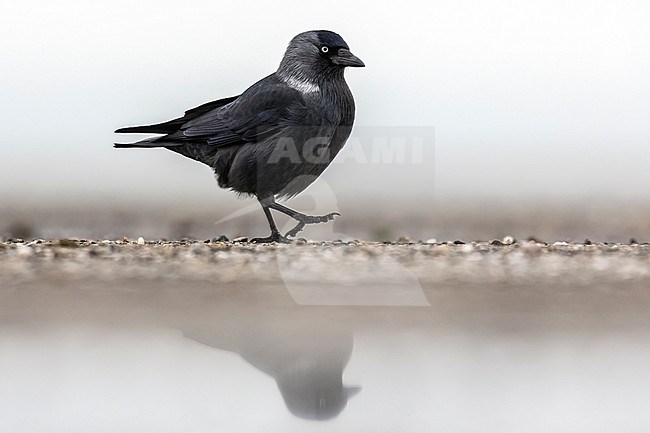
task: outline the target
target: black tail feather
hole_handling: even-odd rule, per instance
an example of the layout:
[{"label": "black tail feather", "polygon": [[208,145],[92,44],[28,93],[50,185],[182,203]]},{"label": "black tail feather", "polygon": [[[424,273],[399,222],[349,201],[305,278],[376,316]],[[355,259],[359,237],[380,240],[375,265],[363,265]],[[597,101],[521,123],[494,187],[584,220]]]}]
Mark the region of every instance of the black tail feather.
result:
[{"label": "black tail feather", "polygon": [[[171,134],[177,131],[183,124],[212,110],[228,104],[238,98],[238,96],[232,96],[234,97],[225,98],[220,100],[209,102],[189,110],[185,112],[183,117],[171,120],[158,124],[138,126],[121,128],[116,130],[115,133],[142,133],[165,134]],[[139,146],[130,146],[133,147],[141,147]]]},{"label": "black tail feather", "polygon": [[174,132],[178,128],[172,128],[171,125],[167,125],[167,123],[172,123],[170,122],[154,125],[148,125],[131,127],[127,127],[121,128],[116,130],[115,133],[149,133],[166,134]]},{"label": "black tail feather", "polygon": [[182,146],[187,143],[180,141],[176,141],[170,140],[165,137],[153,137],[155,138],[150,138],[136,142],[130,143],[114,143],[113,147],[116,148],[170,148],[175,147]]},{"label": "black tail feather", "polygon": [[114,143],[114,148],[148,148],[165,147],[165,144],[157,141],[163,137],[154,137],[148,138],[143,140],[131,143]]}]

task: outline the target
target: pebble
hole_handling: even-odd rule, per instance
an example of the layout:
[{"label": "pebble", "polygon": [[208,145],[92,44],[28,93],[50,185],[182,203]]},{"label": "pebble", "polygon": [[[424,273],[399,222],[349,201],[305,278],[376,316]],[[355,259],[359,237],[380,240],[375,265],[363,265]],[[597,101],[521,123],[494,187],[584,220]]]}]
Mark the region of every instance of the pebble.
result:
[{"label": "pebble", "polygon": [[461,251],[464,253],[470,253],[474,252],[474,246],[469,244],[463,244],[461,247]]},{"label": "pebble", "polygon": [[139,237],[137,241],[137,244],[140,245],[145,245],[145,239],[143,237]]}]

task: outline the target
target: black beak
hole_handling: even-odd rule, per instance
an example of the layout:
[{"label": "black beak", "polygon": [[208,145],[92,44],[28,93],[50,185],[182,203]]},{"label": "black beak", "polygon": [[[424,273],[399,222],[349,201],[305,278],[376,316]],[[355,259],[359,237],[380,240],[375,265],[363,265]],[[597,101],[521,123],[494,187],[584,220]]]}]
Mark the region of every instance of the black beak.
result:
[{"label": "black beak", "polygon": [[359,67],[366,67],[362,60],[355,56],[347,49],[342,48],[338,50],[337,55],[332,56],[331,60],[334,64],[342,66]]}]

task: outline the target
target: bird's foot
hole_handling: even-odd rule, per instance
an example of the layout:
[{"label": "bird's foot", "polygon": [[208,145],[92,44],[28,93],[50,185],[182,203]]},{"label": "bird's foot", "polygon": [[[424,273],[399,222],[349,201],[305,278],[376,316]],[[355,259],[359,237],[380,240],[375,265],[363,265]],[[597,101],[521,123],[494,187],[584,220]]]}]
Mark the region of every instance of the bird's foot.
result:
[{"label": "bird's foot", "polygon": [[303,229],[306,224],[314,224],[327,222],[333,220],[335,216],[340,216],[340,213],[336,212],[333,212],[326,215],[318,216],[314,216],[301,214],[294,218],[299,222],[296,226],[285,234],[286,237],[294,237]]},{"label": "bird's foot", "polygon": [[285,235],[285,237],[294,237],[304,228],[305,224],[304,222],[300,221],[294,228],[288,231]]},{"label": "bird's foot", "polygon": [[291,243],[291,240],[284,236],[283,236],[278,232],[272,232],[270,236],[263,238],[255,238],[251,239],[250,243],[260,243],[258,244],[267,243],[271,243],[275,242],[280,243]]}]

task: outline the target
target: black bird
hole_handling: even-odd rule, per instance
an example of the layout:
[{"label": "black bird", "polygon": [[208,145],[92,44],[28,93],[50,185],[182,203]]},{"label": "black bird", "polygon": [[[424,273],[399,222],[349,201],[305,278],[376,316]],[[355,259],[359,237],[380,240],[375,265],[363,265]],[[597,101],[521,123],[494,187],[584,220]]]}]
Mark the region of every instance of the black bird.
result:
[{"label": "black bird", "polygon": [[[321,30],[302,33],[292,39],[277,71],[254,84],[240,95],[207,103],[187,111],[184,116],[159,124],[117,129],[116,133],[152,133],[164,135],[128,144],[114,144],[115,148],[140,148],[163,147],[208,165],[214,170],[220,187],[230,189],[238,193],[257,197],[263,209],[271,229],[271,235],[266,238],[255,238],[253,242],[288,242],[288,236],[294,236],[308,224],[327,222],[339,214],[335,212],[320,216],[305,215],[276,202],[276,198],[290,198],[301,192],[321,174],[344,145],[350,134],[355,116],[354,99],[344,78],[344,68],[349,67],[364,67],[364,63],[350,52],[348,45],[337,33]],[[298,224],[283,236],[279,231],[271,214],[271,209],[281,212],[296,220]]]}]

